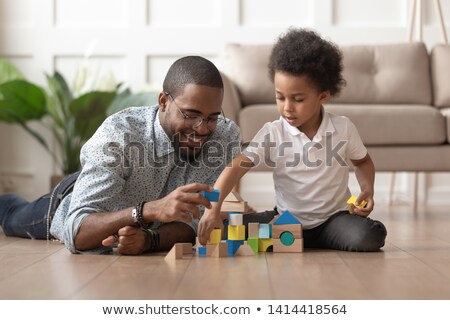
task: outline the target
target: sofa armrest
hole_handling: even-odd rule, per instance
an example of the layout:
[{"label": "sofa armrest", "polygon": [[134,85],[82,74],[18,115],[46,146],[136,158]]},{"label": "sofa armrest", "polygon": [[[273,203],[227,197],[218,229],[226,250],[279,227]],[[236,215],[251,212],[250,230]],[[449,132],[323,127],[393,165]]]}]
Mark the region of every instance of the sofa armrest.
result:
[{"label": "sofa armrest", "polygon": [[442,109],[441,110],[442,114],[445,116],[446,120],[447,138],[447,143],[450,143],[450,108],[444,108]]},{"label": "sofa armrest", "polygon": [[224,86],[224,96],[222,106],[223,111],[226,117],[232,120],[238,124],[238,118],[242,105],[239,94],[235,85],[228,76],[221,72],[221,74]]}]

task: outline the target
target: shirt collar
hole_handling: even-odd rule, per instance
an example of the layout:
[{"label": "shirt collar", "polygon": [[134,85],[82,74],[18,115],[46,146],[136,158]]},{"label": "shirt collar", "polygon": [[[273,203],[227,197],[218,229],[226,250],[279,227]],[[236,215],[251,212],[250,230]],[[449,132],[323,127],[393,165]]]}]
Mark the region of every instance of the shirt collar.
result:
[{"label": "shirt collar", "polygon": [[159,115],[159,107],[158,109],[155,116],[154,125],[154,135],[155,137],[154,142],[156,154],[159,157],[161,157],[171,153],[175,151],[174,150],[172,142],[169,138],[164,130],[161,125]]},{"label": "shirt collar", "polygon": [[[335,128],[331,120],[330,119],[329,115],[324,109],[322,105],[321,110],[322,116],[322,120],[318,130],[316,134],[313,139],[313,141],[321,141],[324,136],[329,132],[333,133],[334,131],[335,133]],[[296,127],[291,126],[283,117],[280,117],[287,130],[292,136],[296,136],[302,134],[302,132]]]}]

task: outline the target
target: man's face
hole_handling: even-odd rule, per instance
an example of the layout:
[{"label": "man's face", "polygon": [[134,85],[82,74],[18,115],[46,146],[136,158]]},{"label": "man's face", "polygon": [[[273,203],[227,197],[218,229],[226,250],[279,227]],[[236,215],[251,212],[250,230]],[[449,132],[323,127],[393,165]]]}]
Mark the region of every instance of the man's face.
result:
[{"label": "man's face", "polygon": [[[201,85],[188,84],[184,89],[183,93],[175,97],[170,92],[166,93],[160,93],[159,97],[160,113],[160,121],[163,128],[169,138],[173,141],[174,145],[181,157],[188,159],[192,159],[199,155],[204,144],[210,137],[215,129],[214,120],[220,115],[223,96],[223,90],[219,88],[215,88]],[[205,120],[199,126],[193,126],[193,119],[197,118]],[[211,120],[209,125],[207,125],[207,120]]]}]

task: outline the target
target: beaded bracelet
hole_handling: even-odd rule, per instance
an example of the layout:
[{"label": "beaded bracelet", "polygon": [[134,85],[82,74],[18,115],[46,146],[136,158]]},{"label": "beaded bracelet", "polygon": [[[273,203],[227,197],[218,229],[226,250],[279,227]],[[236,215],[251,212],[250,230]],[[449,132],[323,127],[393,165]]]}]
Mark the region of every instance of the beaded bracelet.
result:
[{"label": "beaded bracelet", "polygon": [[150,240],[150,248],[146,251],[149,252],[153,252],[159,249],[160,243],[160,235],[158,231],[156,230],[151,229],[147,228],[141,228],[147,235]]},{"label": "beaded bracelet", "polygon": [[147,201],[141,201],[132,211],[132,215],[134,222],[139,224],[140,227],[144,229],[148,229],[149,228],[149,224],[145,223],[143,217],[143,208],[146,202]]}]

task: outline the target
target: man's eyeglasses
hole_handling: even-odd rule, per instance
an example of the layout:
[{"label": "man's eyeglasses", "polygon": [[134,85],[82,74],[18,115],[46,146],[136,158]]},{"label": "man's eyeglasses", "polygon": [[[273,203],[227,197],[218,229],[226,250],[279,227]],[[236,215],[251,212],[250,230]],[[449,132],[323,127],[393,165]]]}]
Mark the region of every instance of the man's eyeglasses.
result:
[{"label": "man's eyeglasses", "polygon": [[213,130],[218,124],[227,122],[226,121],[225,116],[222,109],[220,115],[216,115],[209,117],[206,119],[198,115],[190,115],[183,111],[178,105],[175,101],[175,100],[169,92],[164,92],[173,102],[184,119],[186,125],[192,128],[198,128],[204,122],[205,122],[208,129]]}]

